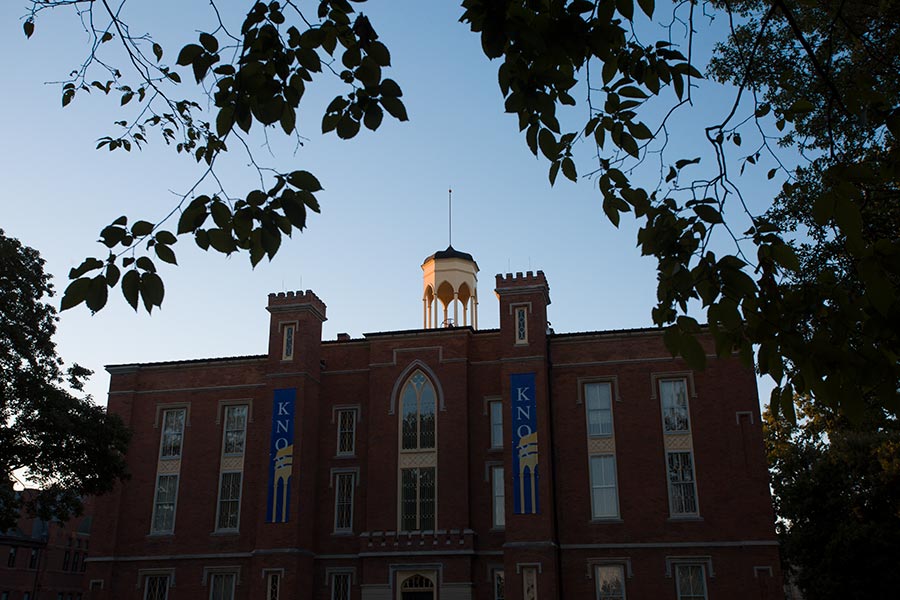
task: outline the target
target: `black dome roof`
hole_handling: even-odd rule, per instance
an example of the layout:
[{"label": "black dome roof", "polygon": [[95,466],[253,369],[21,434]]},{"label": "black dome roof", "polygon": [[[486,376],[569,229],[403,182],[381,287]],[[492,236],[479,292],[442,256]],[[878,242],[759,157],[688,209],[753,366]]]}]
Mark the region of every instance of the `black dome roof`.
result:
[{"label": "black dome roof", "polygon": [[451,245],[445,250],[439,251],[428,257],[425,261],[432,259],[457,258],[470,261],[475,263],[475,261],[471,254],[459,251],[455,249]]}]

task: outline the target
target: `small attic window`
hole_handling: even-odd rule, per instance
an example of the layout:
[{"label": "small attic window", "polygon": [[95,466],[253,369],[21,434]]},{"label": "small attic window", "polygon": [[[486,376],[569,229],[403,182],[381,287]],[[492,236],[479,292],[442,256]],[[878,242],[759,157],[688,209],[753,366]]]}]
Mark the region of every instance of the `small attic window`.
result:
[{"label": "small attic window", "polygon": [[517,345],[522,344],[528,344],[527,315],[527,307],[522,306],[515,309],[515,342]]},{"label": "small attic window", "polygon": [[284,325],[283,334],[283,353],[282,360],[292,360],[294,352],[294,342],[295,324]]}]

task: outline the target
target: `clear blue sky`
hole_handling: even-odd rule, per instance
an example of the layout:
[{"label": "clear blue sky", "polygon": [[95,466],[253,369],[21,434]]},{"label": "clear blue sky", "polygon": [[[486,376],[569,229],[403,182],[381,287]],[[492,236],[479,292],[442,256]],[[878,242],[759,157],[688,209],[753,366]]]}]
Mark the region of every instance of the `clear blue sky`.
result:
[{"label": "clear blue sky", "polygon": [[[323,214],[311,217],[308,229],[283,246],[275,260],[251,270],[247,258],[204,253],[185,238],[175,245],[180,267],[162,266],[167,295],[161,312],[135,314],[115,290],[106,309],[92,317],[84,307],[62,313],[57,340],[62,357],[96,371],[88,390],[103,403],[108,382],[104,364],[264,353],[267,335],[266,295],[272,291],[313,289],[329,307],[323,337],[421,327],[421,263],[426,256],[447,246],[447,189],[453,188],[453,246],[473,254],[480,267],[480,327],[497,326],[497,302],[492,292],[495,273],[542,269],[549,278],[552,302],[548,315],[557,332],[648,326],[655,297],[655,265],[635,248],[636,224],[626,216],[618,231],[604,218],[595,181],[547,183],[547,163],[532,157],[512,115],[505,114],[493,64],[483,57],[478,37],[457,22],[462,9],[453,2],[377,0],[360,6],[392,52],[394,66],[389,75],[401,84],[411,121],[401,124],[386,118],[381,130],[346,141],[319,133],[322,110],[339,88],[323,81],[321,93],[310,92],[302,104],[301,133],[308,139],[298,149],[278,131],[271,134],[272,153],[253,137],[258,159],[281,170],[306,169],[316,174],[326,189],[319,195]],[[133,116],[118,113],[118,98],[82,95],[63,110],[58,82],[80,64],[87,51],[86,36],[68,10],[39,19],[34,37],[26,41],[20,26],[26,3],[14,0],[0,5],[0,54],[3,58],[5,92],[0,99],[0,175],[4,183],[0,204],[0,228],[41,252],[61,294],[68,270],[90,255],[103,256],[104,247],[94,242],[100,229],[121,214],[152,220],[170,211],[177,191],[185,191],[200,173],[199,166],[155,140],[144,152],[94,151],[97,138],[115,131],[112,121]],[[128,5],[134,34],[148,29],[169,51],[164,60],[172,64],[179,48],[211,23],[207,3],[166,0],[152,3],[131,1]],[[707,155],[701,128],[729,111],[729,93],[705,93],[696,108],[678,119],[672,131],[671,157]],[[225,171],[227,188],[238,196],[256,183],[245,158],[235,152]],[[773,196],[760,174],[743,182],[762,199]],[[579,170],[593,170],[589,147],[582,147]],[[587,108],[580,105],[570,118],[584,121]]]}]

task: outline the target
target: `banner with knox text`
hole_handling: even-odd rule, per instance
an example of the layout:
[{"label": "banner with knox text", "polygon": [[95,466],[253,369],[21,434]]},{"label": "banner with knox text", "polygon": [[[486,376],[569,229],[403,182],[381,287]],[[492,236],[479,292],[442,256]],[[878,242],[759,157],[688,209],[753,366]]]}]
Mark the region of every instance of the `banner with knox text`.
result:
[{"label": "banner with knox text", "polygon": [[294,454],[294,423],[296,388],[274,390],[273,402],[268,497],[266,523],[284,523],[289,521],[290,487]]},{"label": "banner with knox text", "polygon": [[539,483],[540,479],[535,387],[535,373],[511,374],[511,400],[512,456],[513,471],[512,475],[514,499],[514,514],[536,514],[540,513],[539,496]]}]

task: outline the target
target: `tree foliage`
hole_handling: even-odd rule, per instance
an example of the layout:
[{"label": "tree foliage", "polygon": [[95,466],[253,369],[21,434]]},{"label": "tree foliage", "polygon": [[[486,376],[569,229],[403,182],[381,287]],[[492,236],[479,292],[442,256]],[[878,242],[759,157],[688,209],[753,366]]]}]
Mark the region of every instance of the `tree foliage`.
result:
[{"label": "tree foliage", "polygon": [[[616,226],[628,212],[639,222],[638,247],[658,263],[658,293],[652,321],[665,330],[666,347],[700,369],[707,357],[695,337],[701,326],[691,314],[701,307],[720,355],[738,353],[776,381],[772,404],[792,419],[794,394],[808,394],[851,415],[871,401],[900,414],[900,294],[900,232],[896,213],[900,119],[897,78],[900,5],[896,0],[813,2],[809,0],[677,0],[663,8],[650,0],[462,0],[462,22],[479,36],[485,56],[498,62],[498,81],[507,112],[514,114],[529,150],[547,161],[550,178],[595,180],[605,216]],[[154,261],[176,263],[174,244],[185,235],[205,250],[247,253],[253,265],[277,253],[283,236],[304,228],[307,210],[318,211],[319,181],[307,171],[273,172],[254,163],[261,187],[233,197],[222,188],[215,175],[216,159],[234,145],[249,153],[246,135],[256,126],[295,135],[305,89],[327,77],[346,87],[329,105],[321,121],[321,132],[349,140],[364,127],[377,130],[386,114],[401,121],[408,119],[399,84],[384,76],[392,57],[368,18],[355,10],[364,0],[248,2],[239,31],[226,24],[213,0],[210,24],[173,54],[148,35],[136,36],[108,1],[35,0],[24,26],[30,37],[43,10],[70,8],[81,13],[94,40],[87,59],[62,88],[63,105],[92,90],[121,95],[121,105],[140,104],[136,119],[119,121],[120,133],[101,138],[98,147],[126,151],[147,144],[151,130],[202,166],[202,175],[167,217],[159,221],[117,219],[100,233],[108,255],[89,259],[71,271],[63,309],[84,303],[94,312],[105,305],[109,288],[120,287],[130,306],[159,307],[165,292]],[[722,119],[704,129],[712,162],[666,152],[670,119],[691,107],[703,65],[694,64],[693,41],[699,12],[726,20],[730,27],[707,71],[713,78],[731,84],[735,100]],[[766,177],[784,179],[783,191],[766,210],[754,212],[735,176],[766,161],[775,164]],[[118,44],[129,60],[120,70],[98,58],[108,42]],[[177,67],[210,98],[211,114],[205,116]],[[582,115],[579,124],[565,128],[559,116],[566,106]],[[661,164],[658,177],[648,177],[643,166],[650,155]],[[716,254],[723,237],[734,245]],[[681,26],[687,34],[680,43],[673,31]],[[669,106],[661,115],[647,108]],[[818,260],[817,270],[800,269]]]},{"label": "tree foliage", "polygon": [[56,310],[45,301],[53,295],[50,276],[43,271],[44,262],[36,251],[5,235],[0,229],[0,467],[3,473],[0,483],[0,532],[15,525],[23,499],[14,491],[14,484],[25,482],[39,487],[40,491],[28,497],[26,509],[44,519],[58,518],[64,520],[81,511],[83,496],[104,493],[126,474],[124,457],[130,434],[116,415],[109,415],[87,397],[76,395],[91,372],[77,365],[64,369],[52,339],[56,329]]},{"label": "tree foliage", "polygon": [[765,415],[764,429],[783,559],[792,579],[798,584],[807,600],[826,600],[834,598],[890,598],[900,589],[900,575],[896,568],[896,557],[900,555],[900,510],[896,501],[900,494],[900,423],[882,410],[869,407],[856,423],[851,424],[846,418],[821,404],[802,397],[798,403],[798,425],[775,418],[770,410]]}]

